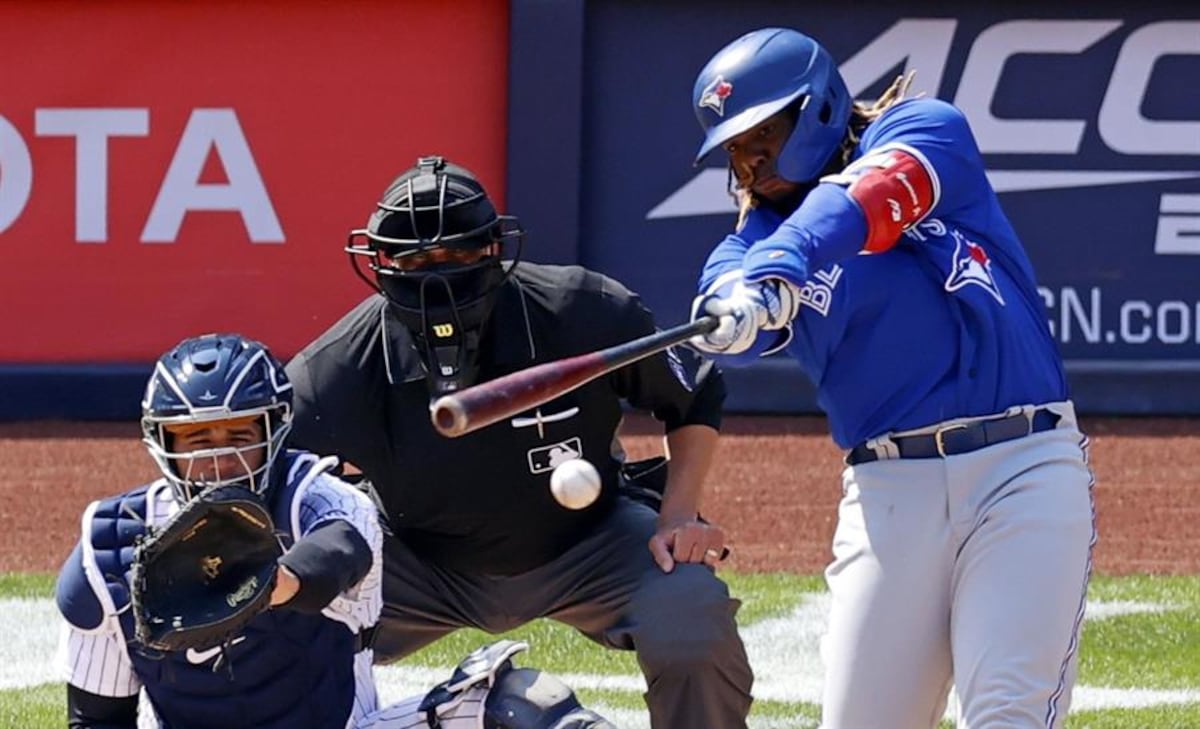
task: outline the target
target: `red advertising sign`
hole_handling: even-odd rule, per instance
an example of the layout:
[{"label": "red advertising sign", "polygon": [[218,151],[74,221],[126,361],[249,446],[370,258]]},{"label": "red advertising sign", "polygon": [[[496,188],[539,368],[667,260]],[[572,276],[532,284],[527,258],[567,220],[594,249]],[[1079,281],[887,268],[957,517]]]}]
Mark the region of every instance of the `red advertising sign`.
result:
[{"label": "red advertising sign", "polygon": [[475,171],[499,203],[503,198],[508,35],[507,3],[460,0],[453,3],[6,3],[0,6],[0,239],[0,363],[145,362],[185,337],[209,331],[236,331],[263,340],[283,358],[291,355],[370,291],[352,273],[342,247],[349,229],[362,226],[389,181],[423,154],[441,154]]}]

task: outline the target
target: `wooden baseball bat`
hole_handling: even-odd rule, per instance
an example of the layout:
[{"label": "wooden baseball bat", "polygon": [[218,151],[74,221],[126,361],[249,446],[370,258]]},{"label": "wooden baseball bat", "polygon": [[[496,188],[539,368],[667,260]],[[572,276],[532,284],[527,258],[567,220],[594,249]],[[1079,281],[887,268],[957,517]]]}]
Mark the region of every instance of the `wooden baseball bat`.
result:
[{"label": "wooden baseball bat", "polygon": [[718,317],[709,316],[605,349],[540,364],[439,397],[430,407],[433,426],[445,437],[459,437],[545,403],[603,375],[716,328],[721,321]]}]

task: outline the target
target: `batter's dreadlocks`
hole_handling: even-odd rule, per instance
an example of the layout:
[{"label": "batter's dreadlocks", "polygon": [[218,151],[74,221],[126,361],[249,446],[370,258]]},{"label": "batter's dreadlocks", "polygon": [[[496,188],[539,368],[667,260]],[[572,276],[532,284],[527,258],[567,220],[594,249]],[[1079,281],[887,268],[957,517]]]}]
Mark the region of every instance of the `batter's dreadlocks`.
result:
[{"label": "batter's dreadlocks", "polygon": [[847,135],[841,146],[839,160],[842,167],[848,165],[850,156],[860,140],[862,132],[871,123],[880,117],[888,109],[903,100],[915,77],[915,71],[910,71],[897,77],[878,99],[869,104],[858,100],[853,103]]},{"label": "batter's dreadlocks", "polygon": [[[904,99],[915,77],[915,69],[899,75],[880,97],[872,102],[854,101],[852,107],[845,137],[826,169],[817,178],[839,171],[847,166],[864,130],[887,110]],[[735,230],[740,231],[744,225],[750,210],[758,206],[762,201],[751,189],[755,181],[752,170],[743,171],[742,175],[734,167],[731,158],[728,169],[728,191],[738,205],[739,214]],[[794,122],[799,112],[799,101],[788,109]],[[801,195],[805,194],[817,184],[815,179],[801,190]]]}]

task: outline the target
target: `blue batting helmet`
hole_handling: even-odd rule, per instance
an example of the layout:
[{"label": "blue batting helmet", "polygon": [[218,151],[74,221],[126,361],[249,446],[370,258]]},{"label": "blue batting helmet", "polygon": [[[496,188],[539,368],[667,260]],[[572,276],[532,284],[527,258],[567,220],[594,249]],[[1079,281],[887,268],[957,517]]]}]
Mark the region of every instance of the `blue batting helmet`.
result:
[{"label": "blue batting helmet", "polygon": [[[187,501],[209,487],[240,483],[261,496],[271,485],[270,470],[282,450],[292,422],[292,386],[281,364],[264,345],[235,334],[210,334],[184,340],[157,360],[142,403],[142,440],[181,501]],[[259,418],[263,429],[262,441],[180,452],[172,444],[171,426],[241,419]],[[235,472],[222,474],[214,464],[228,455],[240,459],[244,467]],[[262,466],[249,468],[245,458],[260,448],[263,453]],[[191,473],[206,470],[195,466],[212,461],[214,468],[202,478]]]},{"label": "blue batting helmet", "polygon": [[713,56],[697,77],[693,91],[693,107],[706,136],[695,161],[701,162],[713,149],[795,103],[800,105],[794,130],[781,151],[777,164],[778,173],[785,179],[799,183],[814,180],[830,160],[844,137],[852,105],[852,100],[834,61],[825,49],[813,39],[794,30],[779,28],[766,28],[747,33],[723,48]]}]

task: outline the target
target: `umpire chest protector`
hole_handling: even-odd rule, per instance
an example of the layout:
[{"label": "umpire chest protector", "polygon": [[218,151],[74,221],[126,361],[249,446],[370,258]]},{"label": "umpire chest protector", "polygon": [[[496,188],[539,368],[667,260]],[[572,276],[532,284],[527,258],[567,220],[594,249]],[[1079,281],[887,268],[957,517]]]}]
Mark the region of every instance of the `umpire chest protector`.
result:
[{"label": "umpire chest protector", "polygon": [[[380,494],[394,529],[419,555],[453,568],[497,574],[515,574],[545,563],[577,541],[610,507],[615,491],[617,462],[611,456],[613,437],[623,413],[609,381],[603,378],[521,415],[460,438],[449,439],[436,432],[429,417],[430,396],[421,365],[405,355],[413,351],[406,330],[396,327],[388,332],[392,352],[402,354],[390,362],[393,385],[387,389],[386,414],[392,425],[387,449],[363,465]],[[484,337],[479,360],[480,381],[490,380],[535,364],[582,352],[569,337],[555,336],[560,325],[551,311],[516,284],[502,290]],[[568,511],[556,503],[549,489],[550,473],[561,460],[581,456],[595,463],[605,485],[600,499],[586,510]],[[518,274],[533,266],[523,264]]]},{"label": "umpire chest protector", "polygon": [[[309,450],[335,454],[359,466],[377,491],[394,532],[419,556],[451,569],[497,575],[517,574],[547,563],[581,540],[614,504],[622,456],[615,438],[624,414],[622,400],[678,423],[691,408],[692,394],[670,371],[664,355],[597,379],[546,404],[460,438],[445,438],[432,427],[424,368],[410,336],[378,296],[365,301],[287,365],[289,377],[297,389],[293,440]],[[634,295],[615,282],[585,269],[522,263],[501,289],[481,346],[478,381],[486,381],[540,363],[623,343],[654,331],[653,321]],[[589,460],[600,472],[603,487],[599,500],[583,510],[569,511],[555,501],[548,486],[554,466],[574,456]]]},{"label": "umpire chest protector", "polygon": [[[345,625],[318,614],[306,614],[280,609],[268,610],[257,617],[224,649],[163,653],[146,649],[136,641],[129,599],[129,576],[136,540],[148,526],[163,523],[174,511],[174,503],[168,483],[163,480],[124,494],[92,503],[83,516],[83,538],[72,553],[56,587],[56,600],[63,615],[74,628],[86,633],[104,633],[119,627],[133,667],[165,726],[214,727],[247,726],[277,728],[342,726],[350,714],[355,688],[352,668],[357,639]],[[313,456],[287,453],[284,462],[288,476],[274,495],[270,511],[279,530],[295,538],[294,518],[304,486],[317,472]],[[225,700],[236,693],[237,701]]]}]

